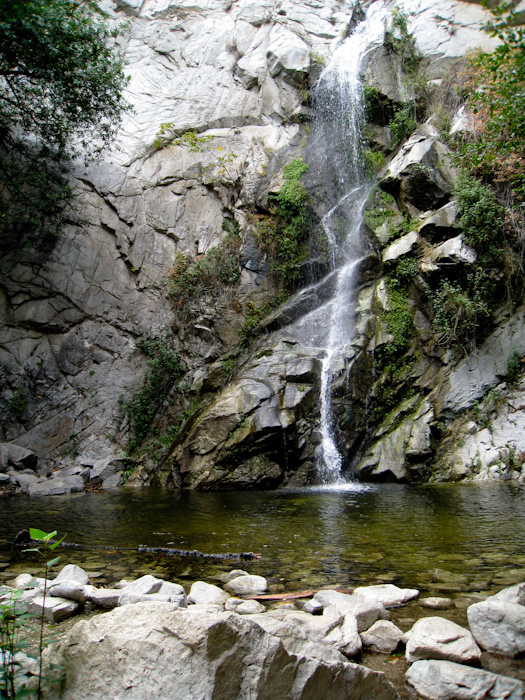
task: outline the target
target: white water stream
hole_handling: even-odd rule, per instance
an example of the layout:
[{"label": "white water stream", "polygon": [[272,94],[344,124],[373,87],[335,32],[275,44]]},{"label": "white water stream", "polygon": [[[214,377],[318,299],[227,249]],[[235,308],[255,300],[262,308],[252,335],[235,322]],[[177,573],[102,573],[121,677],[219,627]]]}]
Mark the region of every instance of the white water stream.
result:
[{"label": "white water stream", "polygon": [[337,49],[316,84],[313,95],[314,115],[312,138],[315,166],[319,170],[318,179],[335,194],[336,204],[323,216],[322,225],[328,242],[337,280],[332,299],[297,322],[293,334],[305,345],[324,348],[320,391],[321,407],[321,420],[320,425],[322,437],[318,462],[318,477],[322,484],[344,484],[341,474],[343,458],[338,449],[334,437],[332,407],[332,380],[336,363],[340,367],[345,348],[352,343],[355,331],[355,295],[356,273],[364,255],[364,248],[359,234],[362,220],[362,210],[370,191],[371,185],[366,178],[363,165],[362,130],[364,119],[364,91],[360,76],[363,60],[370,48],[383,42],[386,9],[380,0],[368,9],[366,17]]}]

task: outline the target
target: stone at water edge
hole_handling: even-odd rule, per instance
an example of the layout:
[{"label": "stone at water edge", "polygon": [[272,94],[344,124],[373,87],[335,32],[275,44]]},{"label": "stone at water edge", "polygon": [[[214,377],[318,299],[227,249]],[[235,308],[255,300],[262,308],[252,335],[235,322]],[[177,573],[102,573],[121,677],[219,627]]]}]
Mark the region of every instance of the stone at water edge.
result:
[{"label": "stone at water edge", "polygon": [[406,658],[409,663],[426,659],[439,659],[462,663],[480,663],[481,652],[470,631],[447,619],[439,617],[426,617],[418,620],[407,635],[408,639],[406,647]]},{"label": "stone at water edge", "polygon": [[[362,700],[396,700],[397,693],[384,675],[345,661],[337,655],[326,654],[326,646],[309,643],[319,656],[299,656],[287,650],[279,638],[267,632],[249,616],[239,616],[229,612],[207,613],[176,610],[170,603],[143,604],[121,608],[77,624],[68,632],[62,642],[44,651],[44,679],[50,663],[59,664],[64,669],[66,679],[62,689],[45,688],[47,700],[100,700],[104,698],[123,698],[124,692],[127,700],[143,700],[148,697],[175,700],[194,698],[215,698],[219,700],[305,700],[310,697],[326,700],[346,700],[350,697],[358,697]],[[330,657],[329,661],[323,659],[323,654]]]},{"label": "stone at water edge", "polygon": [[74,580],[63,580],[56,582],[56,579],[54,582],[50,582],[49,587],[49,594],[53,597],[59,597],[74,601],[84,605],[88,597],[88,592],[85,587],[85,586]]},{"label": "stone at water edge", "polygon": [[240,576],[247,576],[250,574],[244,570],[236,569],[231,571],[227,574],[225,581],[228,582]]},{"label": "stone at water edge", "polygon": [[470,628],[474,637],[481,648],[492,653],[505,656],[514,657],[525,652],[525,606],[496,599],[489,598],[482,602],[471,605],[467,610],[467,615]]},{"label": "stone at water edge", "polygon": [[54,580],[56,582],[65,580],[69,580],[76,581],[81,584],[84,585],[89,583],[89,579],[88,575],[85,570],[78,566],[73,564],[66,564],[58,574]]},{"label": "stone at water edge", "polygon": [[363,632],[379,619],[384,619],[386,616],[386,610],[379,602],[372,600],[367,600],[361,597],[342,593],[338,591],[330,590],[321,590],[316,593],[312,599],[306,603],[303,609],[306,612],[313,613],[318,612],[321,608],[323,612],[323,616],[351,615],[355,617],[357,621],[359,632]]},{"label": "stone at water edge", "polygon": [[490,597],[490,600],[495,600],[503,602],[508,602],[518,604],[525,606],[525,583],[520,583],[502,590]]},{"label": "stone at water edge", "polygon": [[237,595],[244,595],[255,594],[265,592],[268,588],[267,580],[264,577],[256,575],[244,575],[240,576],[237,576],[224,585],[225,590]]},{"label": "stone at water edge", "polygon": [[400,588],[392,584],[379,584],[365,587],[359,587],[354,590],[353,595],[361,597],[367,600],[375,600],[382,604],[385,608],[398,606],[406,603],[419,596],[419,590],[415,589]]},{"label": "stone at water edge", "polygon": [[45,597],[36,597],[29,601],[27,608],[28,612],[39,617],[43,611],[45,620],[52,623],[57,622],[74,614],[80,608],[79,604],[73,601],[61,598]]},{"label": "stone at water edge", "polygon": [[224,591],[217,586],[201,581],[197,581],[192,584],[188,597],[188,603],[193,604],[215,604],[222,605],[230,598],[230,594]]},{"label": "stone at water edge", "polygon": [[393,622],[386,620],[378,620],[367,630],[360,635],[363,646],[373,651],[390,654],[396,650],[403,638],[403,632]]},{"label": "stone at water edge", "polygon": [[482,670],[444,660],[421,660],[414,663],[408,670],[406,674],[406,683],[416,691],[418,698],[426,700],[524,700],[525,686],[521,681],[498,675]]},{"label": "stone at water edge", "polygon": [[248,615],[265,613],[266,609],[264,605],[255,600],[244,600],[236,598],[230,598],[225,605],[225,610],[232,611],[240,615]]},{"label": "stone at water edge", "polygon": [[454,607],[454,602],[451,598],[435,597],[428,597],[426,598],[420,599],[419,603],[421,607],[430,609],[441,610],[449,609]]},{"label": "stone at water edge", "polygon": [[88,600],[99,607],[110,609],[117,607],[119,603],[119,599],[122,592],[122,589],[111,589],[93,588],[88,595]]}]

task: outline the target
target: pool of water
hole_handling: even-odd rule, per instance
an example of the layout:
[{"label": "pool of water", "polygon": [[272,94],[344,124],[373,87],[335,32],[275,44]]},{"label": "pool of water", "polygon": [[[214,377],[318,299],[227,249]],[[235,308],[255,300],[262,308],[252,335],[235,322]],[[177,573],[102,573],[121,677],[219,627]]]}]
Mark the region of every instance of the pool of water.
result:
[{"label": "pool of water", "polygon": [[[266,576],[275,591],[335,585],[351,586],[384,582],[413,587],[434,595],[466,595],[470,591],[492,591],[525,579],[525,485],[500,484],[459,484],[430,486],[387,485],[255,492],[206,493],[124,489],[114,493],[87,493],[35,499],[24,497],[3,498],[0,502],[0,575],[4,580],[19,572],[38,568],[30,553],[12,552],[10,541],[23,526],[67,533],[67,541],[84,547],[60,550],[62,561],[83,565],[100,585],[109,585],[123,577],[134,577],[149,572],[186,584],[194,580],[220,581],[223,573],[235,567]],[[243,561],[137,553],[139,545],[194,550],[209,553],[257,552],[262,555],[259,560]]]}]

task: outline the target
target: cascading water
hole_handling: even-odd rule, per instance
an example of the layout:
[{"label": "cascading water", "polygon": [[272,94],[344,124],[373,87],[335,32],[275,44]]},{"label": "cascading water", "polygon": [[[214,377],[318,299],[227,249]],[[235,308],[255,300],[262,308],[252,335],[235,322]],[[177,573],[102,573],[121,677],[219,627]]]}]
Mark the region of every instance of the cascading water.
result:
[{"label": "cascading water", "polygon": [[313,97],[314,111],[313,130],[309,149],[310,176],[319,192],[325,191],[326,199],[334,203],[322,218],[322,225],[330,248],[332,261],[337,279],[332,299],[297,323],[293,333],[305,344],[326,349],[322,365],[320,396],[321,402],[321,441],[318,463],[318,478],[324,484],[342,483],[341,470],[343,459],[334,440],[332,405],[332,379],[335,362],[342,358],[344,350],[352,341],[354,335],[355,275],[365,251],[359,234],[362,218],[362,209],[370,191],[364,169],[361,126],[364,120],[364,91],[360,76],[363,60],[370,47],[383,41],[385,12],[383,2],[376,2],[369,9],[365,18],[335,52],[332,59],[323,71],[315,87]]}]

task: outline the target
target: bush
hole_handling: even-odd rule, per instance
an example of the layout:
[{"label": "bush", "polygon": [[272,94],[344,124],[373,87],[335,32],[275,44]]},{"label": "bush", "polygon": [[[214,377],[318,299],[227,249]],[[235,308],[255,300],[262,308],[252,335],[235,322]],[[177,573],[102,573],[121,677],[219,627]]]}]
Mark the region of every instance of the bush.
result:
[{"label": "bush", "polygon": [[206,254],[196,258],[186,253],[177,253],[174,264],[168,274],[168,295],[172,297],[179,308],[183,307],[187,310],[191,302],[207,295],[215,294],[223,288],[236,285],[240,278],[240,252],[241,242],[237,223],[226,219],[222,228],[228,232],[219,245],[212,247]]},{"label": "bush", "polygon": [[391,130],[394,145],[398,145],[412,134],[417,126],[417,122],[415,118],[415,106],[411,103],[406,103],[396,111],[393,119],[388,123]]},{"label": "bush", "polygon": [[409,33],[408,29],[407,16],[399,8],[394,8],[392,15],[392,25],[390,29],[386,31],[384,45],[399,57],[403,71],[408,74],[414,74],[417,70],[422,57],[417,48],[415,38]]},{"label": "bush", "polygon": [[300,271],[300,264],[307,259],[309,254],[308,243],[311,231],[311,217],[308,207],[308,196],[304,186],[300,180],[308,167],[300,157],[285,166],[283,170],[284,182],[278,194],[270,197],[270,203],[273,207],[271,212],[272,216],[259,219],[258,228],[258,240],[262,249],[268,251],[272,257],[272,270],[288,289],[295,287],[299,281]]},{"label": "bush", "polygon": [[434,311],[433,323],[438,335],[438,343],[447,347],[457,344],[468,349],[474,349],[476,342],[476,338],[479,334],[481,319],[490,317],[492,309],[490,304],[487,283],[483,284],[479,275],[471,275],[468,280],[469,284],[465,287],[447,280],[442,280],[438,289],[433,295],[432,300]]},{"label": "bush", "polygon": [[135,449],[144,439],[159,409],[175,383],[185,372],[185,368],[177,354],[170,349],[167,339],[154,338],[137,343],[137,349],[143,352],[148,358],[146,371],[142,388],[135,394],[130,402],[124,405],[134,436],[130,443],[130,450]]}]

